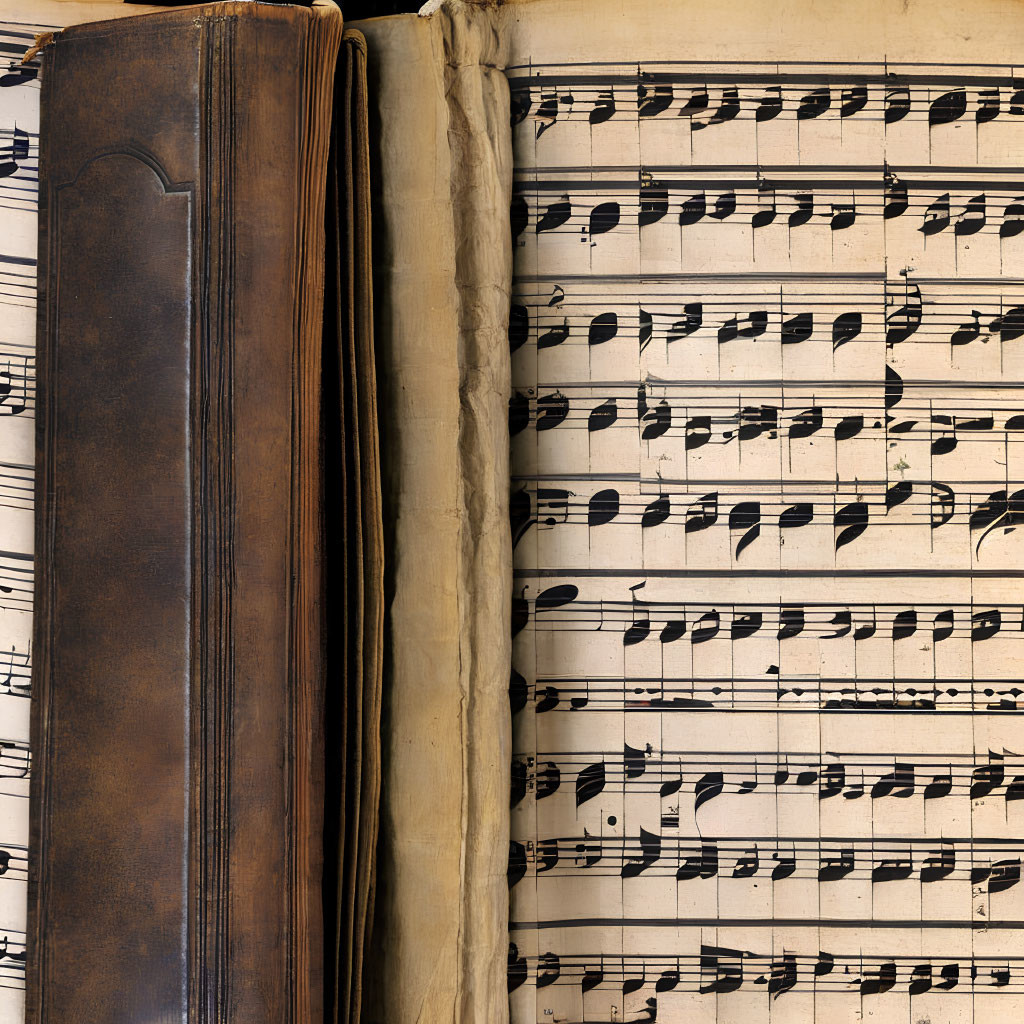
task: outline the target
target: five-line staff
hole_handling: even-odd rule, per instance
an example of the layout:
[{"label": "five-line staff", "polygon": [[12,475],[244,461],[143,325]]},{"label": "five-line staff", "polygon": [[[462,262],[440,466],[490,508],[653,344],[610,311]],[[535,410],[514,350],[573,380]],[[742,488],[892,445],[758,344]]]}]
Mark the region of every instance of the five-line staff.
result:
[{"label": "five-line staff", "polygon": [[511,841],[508,876],[513,887],[525,878],[573,876],[576,880],[614,878],[671,877],[681,882],[752,880],[822,882],[857,881],[875,884],[913,879],[925,885],[945,881],[981,886],[991,895],[1006,891],[1020,884],[1024,846],[1018,838],[852,838],[848,836],[785,837],[769,836],[717,838],[705,836],[687,837],[640,829],[632,835],[581,834],[551,837],[543,834],[527,842]]},{"label": "five-line staff", "polygon": [[730,643],[754,637],[782,641],[799,637],[829,640],[910,639],[916,636],[937,644],[952,639],[968,639],[975,643],[994,638],[1024,640],[1024,604],[855,602],[780,601],[776,603],[648,599],[637,596],[643,584],[636,585],[628,599],[580,597],[577,585],[568,583],[544,589],[533,599],[534,619],[530,622],[530,603],[525,595],[513,600],[513,636],[530,624],[537,633],[596,632],[620,635],[624,648],[652,641],[665,645],[685,640],[693,645],[726,640]]},{"label": "five-line staff", "polygon": [[525,242],[524,231],[539,239],[569,235],[589,240],[611,233],[632,235],[655,224],[724,226],[741,222],[754,231],[772,226],[793,230],[821,225],[836,233],[866,222],[914,221],[913,227],[926,237],[947,232],[955,237],[992,236],[999,240],[1014,238],[1024,230],[1024,189],[1018,177],[994,178],[990,168],[974,179],[966,169],[955,168],[955,178],[928,168],[849,167],[845,177],[804,174],[798,165],[791,167],[699,168],[682,171],[638,168],[632,180],[607,170],[589,168],[574,178],[573,169],[559,168],[516,179],[510,213],[513,242]]},{"label": "five-line staff", "polygon": [[621,755],[605,751],[538,751],[534,754],[515,756],[512,763],[512,803],[514,808],[531,793],[539,801],[561,792],[572,800],[576,809],[604,793],[656,794],[663,799],[692,794],[692,812],[722,796],[748,796],[760,790],[777,795],[812,795],[821,801],[838,798],[840,803],[867,798],[872,802],[886,798],[927,801],[955,798],[975,800],[991,796],[1009,806],[1024,798],[1024,758],[1014,753],[989,751],[988,755],[948,754],[781,753],[777,751],[727,753],[720,751],[655,751],[649,744],[642,748],[624,744]]},{"label": "five-line staff", "polygon": [[860,538],[871,528],[902,531],[925,528],[934,534],[943,529],[965,528],[968,550],[978,557],[986,540],[998,531],[1005,535],[1024,523],[1024,486],[995,480],[952,485],[939,481],[885,480],[843,481],[711,480],[689,481],[594,473],[580,475],[578,479],[517,476],[511,502],[511,518],[514,542],[518,543],[532,527],[547,530],[572,527],[601,528],[612,524],[650,530],[663,527],[689,538],[710,530],[727,532],[735,561],[761,537],[762,527],[775,531],[774,546],[799,544],[802,530],[809,529],[807,536],[828,537],[828,548],[836,552]]},{"label": "five-line staff", "polygon": [[[524,348],[537,353],[564,346],[630,345],[641,353],[653,344],[675,350],[701,340],[722,346],[758,342],[776,344],[786,349],[809,342],[824,343],[832,354],[848,344],[875,345],[887,352],[902,344],[940,346],[951,352],[996,341],[1003,346],[1024,337],[1024,288],[1012,279],[913,277],[909,272],[900,280],[876,274],[793,274],[783,279],[774,274],[714,275],[714,281],[697,282],[690,274],[671,287],[665,278],[638,278],[631,290],[590,290],[587,276],[559,274],[559,280],[519,277],[509,321],[509,340],[512,353]],[[532,282],[539,286],[535,291],[524,287]]]},{"label": "five-line staff", "polygon": [[714,711],[792,713],[934,713],[969,715],[985,712],[1006,715],[1024,713],[1024,688],[1012,679],[981,679],[970,677],[894,677],[802,675],[780,673],[777,666],[767,666],[764,674],[692,675],[624,675],[616,677],[593,675],[582,677],[541,675],[532,687],[525,683],[516,689],[516,673],[513,669],[512,709],[514,713],[531,704],[537,715],[555,711],[660,713]]},{"label": "five-line staff", "polygon": [[852,992],[866,996],[898,991],[914,996],[934,990],[967,994],[983,991],[1024,993],[1024,957],[890,955],[819,952],[813,954],[784,951],[774,954],[701,944],[698,951],[679,954],[544,953],[537,956],[523,956],[515,942],[510,945],[508,969],[510,992],[531,978],[540,990],[552,985],[576,987],[581,998],[594,990],[617,990],[622,996],[654,994],[638,1004],[649,1013],[631,1019],[656,1021],[657,995],[679,990],[707,994],[725,994],[750,986],[772,998],[789,991]]},{"label": "five-line staff", "polygon": [[532,65],[509,69],[512,92],[512,126],[528,122],[537,139],[561,125],[581,124],[596,133],[603,125],[627,120],[636,123],[668,121],[682,126],[689,134],[705,132],[733,122],[751,122],[754,127],[790,120],[799,124],[872,122],[885,131],[918,124],[930,130],[963,121],[972,123],[979,132],[993,122],[1013,122],[1024,115],[1024,85],[1011,68],[970,69],[949,64],[932,68],[845,64],[821,65],[775,64],[771,71],[711,64]]},{"label": "five-line staff", "polygon": [[639,442],[662,442],[648,451],[670,451],[681,444],[683,453],[760,444],[786,445],[790,456],[800,451],[793,443],[813,438],[832,438],[838,452],[846,442],[886,442],[897,438],[904,444],[927,444],[929,456],[941,457],[956,451],[961,442],[1005,445],[1024,440],[1024,408],[1013,382],[982,382],[970,387],[904,380],[889,366],[884,381],[770,382],[693,382],[649,378],[635,382],[605,381],[542,383],[526,392],[515,390],[509,402],[510,437],[540,443],[534,434],[559,429],[559,436],[568,431],[633,433]]}]

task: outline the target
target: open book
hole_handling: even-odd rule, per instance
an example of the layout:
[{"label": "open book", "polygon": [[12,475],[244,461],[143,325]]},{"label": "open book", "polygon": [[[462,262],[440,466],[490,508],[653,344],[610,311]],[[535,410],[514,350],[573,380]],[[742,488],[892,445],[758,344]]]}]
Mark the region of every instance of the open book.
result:
[{"label": "open book", "polygon": [[[29,1007],[35,1021],[153,1019],[501,1024],[1018,1021],[1024,1011],[1024,753],[1017,733],[1022,711],[1024,456],[1024,76],[1014,65],[1024,14],[1003,0],[676,4],[644,0],[445,1],[414,15],[358,23],[334,82],[334,129],[326,100],[341,24],[332,11],[228,3],[69,29],[43,50],[40,378],[40,506],[37,512]],[[91,171],[128,149],[149,175]],[[85,80],[103,71],[109,97],[100,114]],[[117,837],[111,857],[90,821]]]}]

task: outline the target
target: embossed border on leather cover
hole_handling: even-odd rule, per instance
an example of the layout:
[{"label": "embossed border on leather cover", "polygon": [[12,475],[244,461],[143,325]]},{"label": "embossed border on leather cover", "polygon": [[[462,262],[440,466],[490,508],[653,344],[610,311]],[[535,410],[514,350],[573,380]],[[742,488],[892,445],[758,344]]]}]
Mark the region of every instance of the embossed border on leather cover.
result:
[{"label": "embossed border on leather cover", "polygon": [[319,400],[324,181],[332,80],[342,24],[337,8],[225,3],[74,27],[44,50],[40,225],[37,565],[28,993],[29,1024],[140,1024],[162,1021],[316,1024],[322,1017],[321,825],[323,772]]}]

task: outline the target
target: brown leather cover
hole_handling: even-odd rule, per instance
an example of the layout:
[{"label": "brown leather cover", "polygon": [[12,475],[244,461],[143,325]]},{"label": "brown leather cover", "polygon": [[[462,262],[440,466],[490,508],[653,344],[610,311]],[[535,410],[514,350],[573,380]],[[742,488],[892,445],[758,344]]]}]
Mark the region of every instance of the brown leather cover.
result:
[{"label": "brown leather cover", "polygon": [[37,589],[28,991],[29,1024],[132,1024],[173,1020],[201,1024],[317,1024],[322,1018],[322,482],[319,438],[324,186],[332,80],[342,24],[338,9],[321,4],[311,9],[238,2],[82,25],[61,33],[44,52],[40,238]]}]

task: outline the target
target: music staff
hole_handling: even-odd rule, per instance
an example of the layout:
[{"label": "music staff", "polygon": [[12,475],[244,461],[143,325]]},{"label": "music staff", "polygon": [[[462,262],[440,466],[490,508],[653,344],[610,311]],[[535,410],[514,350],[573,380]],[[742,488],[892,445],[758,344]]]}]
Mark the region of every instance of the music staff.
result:
[{"label": "music staff", "polygon": [[[37,228],[39,135],[38,120],[40,60],[22,61],[39,33],[50,26],[4,24],[0,29],[0,204],[4,229],[4,251],[0,256],[0,304],[7,308],[0,354],[0,436],[3,440],[0,467],[0,507],[6,540],[0,552],[0,608],[4,613],[4,641],[0,648],[0,694],[6,702],[7,716],[0,730],[0,777],[9,781],[2,789],[4,830],[0,843],[0,870],[8,922],[14,924],[23,919],[28,856],[28,784],[31,762],[25,705],[10,704],[9,697],[27,701],[31,691],[30,613],[32,606],[33,559],[28,529],[34,502],[33,434],[31,421],[35,414],[35,339],[33,311],[36,303],[36,273],[35,242]],[[22,1019],[25,982],[25,931],[0,926],[0,989],[8,990],[0,1001],[0,1014],[7,1020]]]},{"label": "music staff", "polygon": [[[0,196],[6,201],[0,205],[6,206],[11,198],[17,198],[22,188],[18,185],[11,196],[10,181],[38,182],[38,135],[26,131],[16,125],[6,129],[0,127]],[[34,164],[29,164],[30,159],[35,160]]]},{"label": "music staff", "polygon": [[35,385],[34,362],[31,371],[29,365],[30,361],[27,356],[9,356],[5,358],[0,353],[0,416],[24,416],[31,419],[34,415],[35,405]]},{"label": "music staff", "polygon": [[6,254],[0,254],[0,303],[13,306],[18,306],[30,309],[35,308],[36,284],[36,258]]},{"label": "music staff", "polygon": [[24,779],[28,777],[31,760],[28,742],[24,740],[7,738],[0,740],[0,778]]},{"label": "music staff", "polygon": [[0,695],[5,693],[13,696],[26,698],[30,697],[31,685],[31,657],[28,645],[22,650],[15,644],[11,644],[8,648],[0,651]]},{"label": "music staff", "polygon": [[39,88],[38,78],[40,60],[37,55],[29,61],[24,61],[24,56],[35,44],[36,36],[42,29],[34,25],[23,25],[31,31],[23,31],[14,23],[3,23],[0,33],[0,41],[3,53],[8,56],[5,67],[0,72],[0,89],[23,87]]},{"label": "music staff", "polygon": [[812,341],[826,344],[833,353],[850,344],[875,344],[890,352],[898,345],[940,345],[954,352],[970,345],[1007,344],[1024,337],[1024,291],[1008,279],[917,279],[887,280],[879,275],[833,274],[815,282],[813,275],[795,274],[766,292],[764,275],[747,273],[694,284],[656,291],[653,278],[644,279],[642,291],[568,297],[562,284],[530,291],[524,279],[515,295],[509,321],[509,342],[512,353],[527,347],[537,352],[566,346],[633,345],[642,353],[653,344],[672,350],[700,341],[716,341],[719,347],[746,342],[781,345],[785,350]]},{"label": "music staff", "polygon": [[929,456],[945,456],[957,450],[960,442],[993,444],[1001,450],[1011,441],[1024,440],[1024,414],[1020,397],[997,383],[973,385],[969,393],[928,395],[928,385],[917,385],[913,396],[903,397],[903,385],[893,370],[890,382],[842,381],[811,385],[746,382],[740,387],[731,382],[694,386],[687,382],[660,381],[563,383],[555,389],[541,384],[535,396],[515,392],[509,404],[509,431],[512,439],[526,431],[585,430],[590,436],[606,430],[634,432],[639,441],[682,444],[683,451],[770,442],[789,443],[813,436],[831,437],[837,446],[853,440],[886,442],[897,435],[903,442],[927,444]]},{"label": "music staff", "polygon": [[749,602],[710,602],[706,600],[656,600],[641,598],[635,588],[629,598],[581,598],[576,584],[563,584],[540,591],[531,601],[524,595],[515,598],[513,636],[528,625],[536,632],[600,632],[620,635],[623,647],[652,642],[668,645],[686,640],[693,645],[726,640],[732,643],[752,638],[786,641],[798,638],[822,640],[890,640],[923,639],[937,645],[949,640],[969,640],[977,644],[994,638],[1024,640],[1024,604],[935,603],[781,601],[772,604]]},{"label": "music staff", "polygon": [[857,540],[871,528],[884,525],[889,529],[927,528],[932,534],[951,524],[969,529],[972,552],[979,556],[985,541],[999,530],[1003,536],[1024,523],[1024,486],[996,481],[959,484],[955,487],[940,481],[828,481],[796,480],[792,482],[713,480],[694,481],[642,478],[635,474],[616,476],[584,474],[577,480],[515,476],[510,517],[515,544],[533,527],[546,530],[574,526],[600,528],[612,523],[649,529],[665,526],[681,529],[686,538],[710,530],[727,531],[734,561],[761,537],[762,528],[779,531],[774,543],[797,543],[800,529],[829,529],[835,553]]},{"label": "music staff", "polygon": [[[24,511],[31,511],[34,501],[34,467],[29,465],[0,462],[0,508]],[[0,377],[0,397],[2,397],[2,377]],[[0,569],[0,578],[4,570]]]},{"label": "music staff", "polygon": [[3,928],[0,932],[0,988],[21,989],[25,987],[26,934],[23,930],[12,928]]},{"label": "music staff", "polygon": [[772,226],[793,230],[821,224],[836,233],[868,220],[916,220],[916,230],[927,238],[947,232],[960,239],[981,234],[1008,240],[1024,232],[1024,196],[1019,181],[954,178],[903,178],[901,174],[921,173],[925,168],[897,173],[884,168],[856,169],[861,176],[830,179],[776,175],[774,168],[757,169],[745,177],[728,177],[719,169],[707,170],[689,180],[676,180],[644,170],[635,180],[589,176],[585,179],[540,177],[516,182],[510,213],[513,242],[522,241],[525,231],[541,240],[568,234],[586,241],[614,232],[635,232],[661,222],[680,226],[742,223],[755,231]]},{"label": "music staff", "polygon": [[699,954],[556,954],[548,951],[537,957],[524,957],[512,941],[509,953],[509,991],[513,991],[532,976],[539,990],[550,985],[574,986],[584,998],[591,990],[614,989],[623,995],[657,993],[653,998],[637,999],[645,1014],[634,1020],[656,1021],[657,994],[676,990],[720,995],[753,986],[771,1000],[792,990],[819,992],[852,991],[868,997],[896,991],[915,996],[934,990],[945,991],[1024,993],[1024,957],[888,955],[820,952],[813,954],[783,952],[775,955],[701,943]]},{"label": "music staff", "polygon": [[532,687],[528,685],[513,697],[513,711],[520,711],[532,700],[535,713],[600,711],[660,713],[710,711],[794,713],[925,713],[966,714],[987,713],[1018,714],[1024,711],[1024,690],[1011,679],[975,679],[960,677],[898,677],[794,675],[779,672],[777,666],[766,666],[763,675],[694,676],[634,674],[615,676],[590,675],[581,677],[541,675]]},{"label": "music staff", "polygon": [[961,121],[973,122],[977,130],[994,121],[1012,121],[1024,115],[1024,83],[1015,79],[1011,68],[988,74],[958,74],[940,67],[930,73],[869,65],[856,67],[849,65],[818,66],[778,64],[772,73],[717,69],[713,62],[699,67],[680,63],[673,65],[636,65],[597,70],[574,64],[565,73],[555,65],[509,69],[512,98],[512,127],[527,121],[538,139],[560,124],[582,122],[592,131],[618,118],[639,122],[670,119],[697,133],[734,122],[751,122],[759,126],[776,120],[804,122],[857,120],[875,122],[891,131],[896,125],[922,123],[930,130]]},{"label": "music staff", "polygon": [[[0,849],[0,879],[23,881],[27,880],[27,847],[23,845],[5,843]],[[0,936],[4,929],[0,928]]]},{"label": "music staff", "polygon": [[0,609],[15,611],[30,611],[32,606],[33,556],[25,553],[6,551],[0,551]]},{"label": "music staff", "polygon": [[678,827],[678,815],[663,814],[661,833],[640,829],[633,835],[578,834],[569,836],[541,836],[526,843],[511,841],[508,872],[509,884],[513,887],[525,878],[553,877],[602,878],[674,877],[679,882],[722,881],[754,879],[803,882],[869,881],[873,884],[910,880],[931,884],[943,881],[970,884],[991,895],[1007,891],[1020,884],[1024,847],[1019,839],[967,837],[955,838],[853,838],[846,836],[795,837],[775,836],[715,838],[706,836],[688,837],[669,834],[674,822]]},{"label": "music staff", "polygon": [[512,763],[512,807],[517,806],[530,792],[540,801],[561,790],[574,799],[577,809],[602,794],[656,794],[663,799],[692,794],[693,815],[709,802],[724,795],[747,796],[761,789],[782,795],[804,793],[818,796],[819,801],[839,797],[845,801],[867,797],[872,802],[886,798],[930,800],[956,798],[975,800],[990,796],[1009,804],[1024,799],[1024,757],[1014,753],[989,751],[986,760],[970,754],[867,754],[855,752],[828,754],[836,760],[825,760],[815,752],[781,754],[777,751],[733,753],[693,750],[656,752],[650,743],[641,748],[625,744],[619,756],[607,751],[539,751],[534,755],[514,755]]}]

